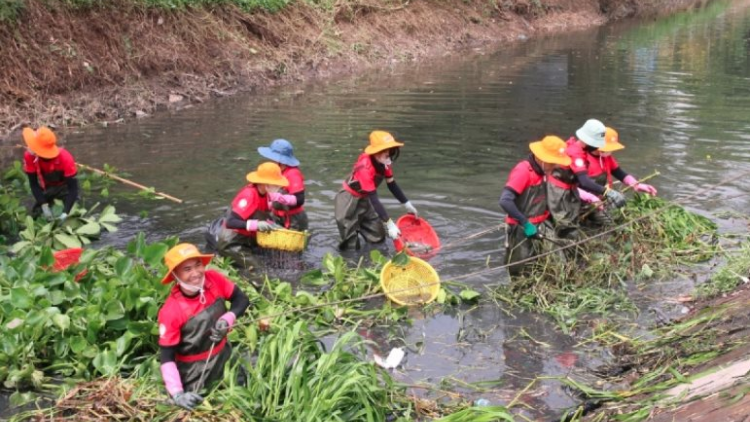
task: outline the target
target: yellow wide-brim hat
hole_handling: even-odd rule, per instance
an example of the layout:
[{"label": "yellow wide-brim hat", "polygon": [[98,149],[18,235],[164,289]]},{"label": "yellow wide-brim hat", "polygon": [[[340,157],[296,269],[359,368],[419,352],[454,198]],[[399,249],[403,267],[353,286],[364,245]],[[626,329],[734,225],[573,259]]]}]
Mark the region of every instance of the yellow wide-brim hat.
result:
[{"label": "yellow wide-brim hat", "polygon": [[23,129],[22,134],[24,141],[28,147],[33,153],[42,158],[49,159],[56,158],[59,154],[59,149],[56,144],[57,140],[56,136],[48,127],[41,127],[36,130],[27,127]]},{"label": "yellow wide-brim hat", "polygon": [[624,149],[626,147],[619,142],[619,136],[617,131],[610,127],[606,127],[605,132],[605,143],[603,147],[599,148],[599,151],[604,152],[612,152]]},{"label": "yellow wide-brim hat", "polygon": [[258,166],[257,170],[246,175],[246,179],[250,182],[256,184],[266,184],[284,187],[289,185],[288,179],[282,175],[281,168],[277,163],[267,162]]},{"label": "yellow wide-brim hat", "polygon": [[365,149],[365,153],[369,155],[373,155],[385,150],[389,149],[402,147],[404,144],[397,141],[394,138],[390,133],[384,131],[376,130],[371,133],[369,137],[369,145]]},{"label": "yellow wide-brim hat", "polygon": [[535,157],[544,162],[565,166],[569,166],[571,163],[571,158],[566,153],[566,143],[560,138],[556,136],[546,136],[540,141],[530,143],[530,148]]},{"label": "yellow wide-brim hat", "polygon": [[164,262],[168,269],[167,273],[162,280],[162,284],[166,284],[174,280],[173,271],[182,263],[190,259],[197,258],[201,259],[204,266],[209,264],[214,255],[201,253],[195,245],[187,243],[183,243],[177,245],[169,250],[164,257]]}]

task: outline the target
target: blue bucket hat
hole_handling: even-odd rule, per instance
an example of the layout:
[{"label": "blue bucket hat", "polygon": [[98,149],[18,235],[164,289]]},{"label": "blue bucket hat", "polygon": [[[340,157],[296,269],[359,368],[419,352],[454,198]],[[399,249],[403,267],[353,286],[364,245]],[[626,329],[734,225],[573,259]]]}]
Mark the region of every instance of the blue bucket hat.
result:
[{"label": "blue bucket hat", "polygon": [[300,164],[299,160],[293,155],[293,147],[291,143],[284,139],[276,139],[271,143],[270,147],[259,147],[258,152],[264,157],[271,160],[288,166],[295,167],[299,166]]}]

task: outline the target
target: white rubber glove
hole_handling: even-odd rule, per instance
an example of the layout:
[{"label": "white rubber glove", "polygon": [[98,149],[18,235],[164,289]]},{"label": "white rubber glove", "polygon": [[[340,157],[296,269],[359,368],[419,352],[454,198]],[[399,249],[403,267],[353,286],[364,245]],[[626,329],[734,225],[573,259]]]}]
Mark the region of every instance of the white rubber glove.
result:
[{"label": "white rubber glove", "polygon": [[413,214],[414,216],[418,218],[419,216],[417,210],[410,201],[408,201],[403,204],[407,211],[407,213]]},{"label": "white rubber glove", "polygon": [[401,234],[400,230],[399,229],[392,219],[389,219],[386,224],[386,227],[388,236],[392,239],[397,239]]},{"label": "white rubber glove", "polygon": [[58,218],[61,224],[62,223],[67,219],[68,214],[63,212],[63,214],[62,212]]},{"label": "white rubber glove", "polygon": [[48,220],[52,220],[53,218],[52,212],[48,204],[46,203],[41,206],[41,209],[44,217]]}]

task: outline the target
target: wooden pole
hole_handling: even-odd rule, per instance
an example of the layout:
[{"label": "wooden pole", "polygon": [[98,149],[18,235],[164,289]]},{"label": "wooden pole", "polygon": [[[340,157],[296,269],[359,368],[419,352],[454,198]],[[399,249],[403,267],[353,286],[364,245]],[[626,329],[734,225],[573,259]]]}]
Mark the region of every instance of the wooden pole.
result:
[{"label": "wooden pole", "polygon": [[[145,186],[124,178],[111,174],[99,169],[91,167],[87,165],[79,163],[76,163],[77,166],[81,168],[104,176],[136,188],[146,191],[150,191],[151,189]],[[178,203],[183,203],[182,200],[167,194],[160,192],[152,192],[154,194]],[[16,148],[27,148],[22,145],[17,144],[13,146]]]},{"label": "wooden pole", "polygon": [[[150,188],[127,179],[111,174],[99,169],[94,168],[84,164],[76,163],[77,166],[81,168],[104,176],[120,182],[127,185],[146,191],[150,191]],[[160,192],[152,192],[154,194],[178,203],[183,203],[182,200],[167,194]]]}]

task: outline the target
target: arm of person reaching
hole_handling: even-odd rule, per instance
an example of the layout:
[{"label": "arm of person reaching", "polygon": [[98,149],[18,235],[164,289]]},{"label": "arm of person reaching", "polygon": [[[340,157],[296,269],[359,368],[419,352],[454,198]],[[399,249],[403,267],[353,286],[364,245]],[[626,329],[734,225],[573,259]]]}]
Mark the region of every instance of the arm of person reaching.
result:
[{"label": "arm of person reaching", "polygon": [[643,183],[639,183],[635,177],[627,173],[619,167],[618,167],[612,171],[612,174],[628,186],[632,188],[637,192],[647,193],[648,194],[654,196],[657,194],[657,190],[653,186]]},{"label": "arm of person reaching", "polygon": [[226,227],[230,229],[243,230],[252,232],[261,231],[261,232],[273,230],[275,225],[266,221],[251,219],[246,220],[233,211],[232,211],[226,219],[225,222]]},{"label": "arm of person reaching", "polygon": [[391,179],[387,179],[386,184],[389,190],[396,199],[406,208],[407,212],[415,215],[415,217],[418,217],[418,213],[416,209],[413,204],[409,201],[403,192],[400,187],[393,178],[389,178]]}]

